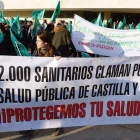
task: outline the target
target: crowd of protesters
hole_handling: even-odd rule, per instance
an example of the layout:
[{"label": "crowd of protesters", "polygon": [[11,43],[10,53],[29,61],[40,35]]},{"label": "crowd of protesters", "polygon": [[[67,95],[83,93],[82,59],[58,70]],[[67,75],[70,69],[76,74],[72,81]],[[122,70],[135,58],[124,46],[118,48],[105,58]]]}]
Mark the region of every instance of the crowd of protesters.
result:
[{"label": "crowd of protesters", "polygon": [[[66,29],[68,23],[64,21],[60,20],[58,22],[55,28],[53,22],[51,22],[47,24],[47,20],[43,20],[43,24],[41,25],[38,24],[36,35],[32,36],[32,32],[34,25],[34,18],[33,21],[26,22],[22,20],[20,21],[23,38],[20,38],[13,32],[15,36],[18,40],[20,42],[27,48],[27,50],[31,49],[31,55],[35,55],[36,52],[39,53],[36,55],[41,56],[39,55],[44,56],[43,53],[40,53],[36,51],[39,50],[37,47],[38,42],[37,41],[37,35],[41,32],[43,35],[48,37],[47,39],[49,46],[51,43],[53,47],[54,47],[61,57],[69,57],[71,54],[76,52],[76,50],[71,40],[70,32]],[[4,23],[0,23],[0,30],[3,34],[4,35],[4,39],[0,45],[0,55],[11,55],[16,56],[16,52],[13,46],[10,36],[10,26]],[[43,28],[46,23],[47,25],[47,26],[45,30]]]},{"label": "crowd of protesters", "polygon": [[[22,34],[23,36],[24,37],[20,38],[13,32],[15,36],[18,40],[20,42],[28,49],[26,50],[31,50],[31,54],[32,56],[49,57],[56,57],[57,61],[58,59],[59,61],[60,57],[76,57],[77,55],[77,53],[79,57],[81,57],[80,53],[78,53],[74,45],[73,44],[70,33],[67,29],[68,22],[62,21],[64,20],[59,20],[56,26],[52,23],[54,22],[47,23],[47,20],[43,20],[42,26],[38,24],[37,30],[35,35],[32,34],[32,32],[34,25],[34,18],[33,21],[28,21],[26,22],[22,20],[20,21]],[[10,33],[10,26],[5,23],[0,23],[0,30],[3,34],[3,40],[0,44],[0,55],[6,55],[13,56],[17,56],[16,52],[11,40]],[[53,134],[51,135],[56,136],[63,133],[65,129],[61,128],[57,128]],[[113,28],[115,25],[116,29],[119,23],[120,22],[114,22],[111,26],[110,22],[107,22],[106,27],[109,28]],[[26,131],[20,131],[21,134],[33,135],[34,131],[33,130],[30,130]],[[126,30],[130,29],[129,26],[130,25],[125,25],[124,29]],[[45,24],[47,24],[47,26],[45,30],[44,29]],[[95,54],[89,54],[92,56]]]}]

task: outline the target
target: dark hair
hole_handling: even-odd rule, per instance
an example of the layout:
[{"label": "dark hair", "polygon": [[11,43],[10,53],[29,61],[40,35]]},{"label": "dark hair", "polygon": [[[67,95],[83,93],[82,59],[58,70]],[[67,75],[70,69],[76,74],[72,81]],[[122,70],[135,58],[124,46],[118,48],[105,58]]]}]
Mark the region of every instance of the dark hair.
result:
[{"label": "dark hair", "polygon": [[[42,41],[47,43],[46,48],[46,52],[43,56],[47,57],[51,57],[53,53],[52,43],[52,39],[50,34],[48,33],[50,32],[44,31],[40,31],[42,32],[38,32],[37,35]],[[42,56],[41,49],[38,49],[38,55],[41,56]]]},{"label": "dark hair", "polygon": [[46,19],[42,20],[46,23],[47,23],[47,20]]},{"label": "dark hair", "polygon": [[5,31],[5,27],[2,25],[0,25],[0,28],[3,33]]},{"label": "dark hair", "polygon": [[111,26],[110,22],[107,22],[107,28],[111,28]]},{"label": "dark hair", "polygon": [[46,31],[50,32],[54,29],[53,28],[52,24],[48,24],[46,30]]},{"label": "dark hair", "polygon": [[52,44],[52,39],[50,33],[46,31],[40,31],[42,32],[38,32],[37,35],[43,42],[45,42],[50,45]]}]

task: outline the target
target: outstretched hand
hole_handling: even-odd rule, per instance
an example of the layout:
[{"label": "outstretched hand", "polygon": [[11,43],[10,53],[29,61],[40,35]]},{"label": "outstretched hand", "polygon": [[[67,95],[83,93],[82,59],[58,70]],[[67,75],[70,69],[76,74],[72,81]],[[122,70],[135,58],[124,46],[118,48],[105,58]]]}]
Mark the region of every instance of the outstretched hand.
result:
[{"label": "outstretched hand", "polygon": [[58,62],[61,57],[62,56],[55,56],[54,54],[54,58],[55,57]]}]

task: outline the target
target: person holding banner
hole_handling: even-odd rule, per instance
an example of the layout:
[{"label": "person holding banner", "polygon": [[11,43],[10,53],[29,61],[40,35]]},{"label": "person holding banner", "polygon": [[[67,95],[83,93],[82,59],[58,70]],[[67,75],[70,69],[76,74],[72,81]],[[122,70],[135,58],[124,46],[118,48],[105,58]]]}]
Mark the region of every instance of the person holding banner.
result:
[{"label": "person holding banner", "polygon": [[[41,31],[43,32],[39,32],[37,35],[37,38],[36,42],[37,46],[37,50],[33,53],[33,56],[38,56],[49,57],[53,57],[53,56],[58,60],[59,60],[61,56],[60,55],[56,50],[54,46],[53,47],[52,43],[51,34],[50,36],[49,32],[45,31]],[[56,136],[61,134],[65,131],[64,130],[63,128],[57,128],[53,134],[52,135],[52,136]]]},{"label": "person holding banner", "polygon": [[[42,32],[38,32],[37,35],[36,43],[37,45],[37,50],[36,48],[33,54],[33,56],[48,57],[55,57],[57,61],[58,60],[61,58],[61,57],[59,53],[57,52],[55,48],[52,44],[52,39],[50,34],[48,33],[50,32],[44,31],[40,31]],[[20,134],[28,136],[32,136],[34,134],[34,130],[28,130],[26,131],[19,131]],[[63,128],[57,128],[53,134],[52,135],[52,136],[56,136],[61,134],[65,131],[64,130]]]},{"label": "person holding banner", "polygon": [[[51,34],[50,36],[49,32],[45,31],[41,31],[43,32],[39,32],[37,35],[37,41],[36,39],[37,48],[37,52],[36,52],[32,55],[37,56],[52,57],[54,56],[56,59],[57,60],[59,60],[61,56],[60,55],[56,50],[54,46],[53,47],[52,43]],[[64,131],[64,129],[62,128],[57,128],[53,134],[51,135],[53,136],[57,136],[63,133]]]},{"label": "person holding banner", "polygon": [[60,57],[60,53],[57,52],[55,48],[52,44],[52,39],[50,33],[46,31],[42,31],[37,33],[37,39],[36,41],[37,47],[38,48],[34,51],[33,56],[38,56],[49,57],[53,57],[55,56],[58,61]]}]

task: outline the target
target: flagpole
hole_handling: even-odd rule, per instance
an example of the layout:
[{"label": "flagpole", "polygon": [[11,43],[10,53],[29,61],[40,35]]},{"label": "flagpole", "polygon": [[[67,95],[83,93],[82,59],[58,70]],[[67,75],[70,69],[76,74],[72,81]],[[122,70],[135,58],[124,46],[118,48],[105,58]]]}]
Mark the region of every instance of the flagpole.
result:
[{"label": "flagpole", "polygon": [[21,56],[22,56],[20,51],[16,42],[15,43],[17,48],[20,55]]}]

